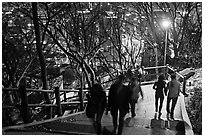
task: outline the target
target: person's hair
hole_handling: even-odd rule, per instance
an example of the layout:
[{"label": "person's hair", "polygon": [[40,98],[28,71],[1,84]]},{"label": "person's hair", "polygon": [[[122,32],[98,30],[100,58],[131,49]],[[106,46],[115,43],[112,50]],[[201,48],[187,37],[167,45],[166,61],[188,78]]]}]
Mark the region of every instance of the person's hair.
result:
[{"label": "person's hair", "polygon": [[138,81],[138,77],[132,77],[131,81]]},{"label": "person's hair", "polygon": [[162,84],[164,81],[164,75],[162,73],[160,76],[159,74],[158,80],[158,84]]},{"label": "person's hair", "polygon": [[131,86],[135,86],[136,82],[138,82],[138,77],[133,77],[131,80]]},{"label": "person's hair", "polygon": [[160,76],[159,74],[158,81],[163,81],[164,79],[164,75],[162,73]]},{"label": "person's hair", "polygon": [[[172,80],[176,79],[176,74],[172,73],[174,74],[171,74],[171,78]],[[174,87],[174,85],[172,81],[170,83],[170,87]]]},{"label": "person's hair", "polygon": [[101,85],[97,83],[95,83],[94,85],[93,83],[92,90],[95,90],[102,91],[103,89]]},{"label": "person's hair", "polygon": [[126,77],[122,74],[121,73],[118,77],[119,81],[123,81],[125,78]]},{"label": "person's hair", "polygon": [[172,73],[174,74],[171,74],[171,79],[176,79],[176,74]]}]

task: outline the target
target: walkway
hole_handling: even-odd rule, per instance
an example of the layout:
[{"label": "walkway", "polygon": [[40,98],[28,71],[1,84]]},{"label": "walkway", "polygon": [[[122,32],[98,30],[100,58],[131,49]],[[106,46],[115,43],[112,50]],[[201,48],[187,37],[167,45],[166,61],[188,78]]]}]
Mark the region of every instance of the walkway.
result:
[{"label": "walkway", "polygon": [[[182,94],[179,98],[175,110],[175,121],[168,121],[166,117],[166,96],[165,98],[162,111],[162,115],[160,120],[155,119],[154,96],[154,92],[155,92],[152,88],[153,84],[149,85],[142,86],[144,94],[144,100],[139,99],[139,103],[136,107],[136,117],[131,119],[128,113],[125,118],[125,122],[123,131],[123,135],[170,135],[183,134],[182,130],[179,131],[175,128],[178,123],[183,120],[182,108],[181,104],[181,100]],[[88,119],[84,113],[79,113],[78,115],[74,114],[70,116],[66,116],[66,114],[62,117],[57,118],[53,120],[47,120],[47,122],[38,122],[38,124],[29,124],[20,128],[19,126],[14,126],[19,128],[24,132],[16,132],[16,128],[14,128],[15,130],[8,132],[3,132],[3,134],[13,134],[17,135],[22,134],[59,134],[95,134],[91,121]],[[102,121],[103,129],[103,134],[110,134],[113,129],[112,123],[112,119],[110,114],[106,115],[104,114]],[[186,130],[186,134],[193,134],[187,120],[185,123]],[[178,128],[181,129],[183,128]]]}]

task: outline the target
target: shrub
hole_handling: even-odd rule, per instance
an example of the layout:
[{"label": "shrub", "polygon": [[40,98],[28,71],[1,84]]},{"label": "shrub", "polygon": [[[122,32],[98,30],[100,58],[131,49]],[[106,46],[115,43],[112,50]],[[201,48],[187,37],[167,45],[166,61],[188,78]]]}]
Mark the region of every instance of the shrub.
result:
[{"label": "shrub", "polygon": [[193,94],[188,103],[187,108],[187,112],[193,128],[194,134],[195,134],[201,135],[202,133],[202,91],[201,87],[196,87],[192,89],[194,94]]}]

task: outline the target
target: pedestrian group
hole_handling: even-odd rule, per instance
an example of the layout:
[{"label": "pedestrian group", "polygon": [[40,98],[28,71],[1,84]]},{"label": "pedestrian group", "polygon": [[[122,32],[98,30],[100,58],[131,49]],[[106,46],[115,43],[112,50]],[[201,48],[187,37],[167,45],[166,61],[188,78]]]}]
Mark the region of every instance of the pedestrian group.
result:
[{"label": "pedestrian group", "polygon": [[[93,120],[93,124],[97,134],[102,134],[102,128],[101,123],[102,117],[106,109],[106,114],[108,114],[109,110],[112,117],[113,129],[112,133],[120,135],[122,134],[124,122],[124,118],[130,109],[132,119],[136,116],[135,110],[135,106],[137,103],[140,96],[143,100],[144,96],[140,85],[142,78],[142,71],[137,71],[133,73],[130,68],[125,75],[123,74],[119,75],[117,79],[111,86],[109,90],[108,99],[107,101],[106,94],[101,85],[97,83],[93,85],[88,96],[88,104],[86,110],[86,115]],[[154,83],[153,88],[155,91],[155,114],[158,114],[158,118],[160,119],[162,114],[161,112],[163,105],[164,97],[167,96],[167,104],[166,108],[167,114],[167,119],[174,120],[174,111],[178,98],[180,91],[180,83],[176,79],[176,75],[174,74],[171,75],[171,79],[167,84],[165,81],[165,77],[162,73],[158,78],[158,80]],[[124,83],[128,81],[128,84],[124,84]],[[170,106],[170,101],[171,102],[171,109]]]}]

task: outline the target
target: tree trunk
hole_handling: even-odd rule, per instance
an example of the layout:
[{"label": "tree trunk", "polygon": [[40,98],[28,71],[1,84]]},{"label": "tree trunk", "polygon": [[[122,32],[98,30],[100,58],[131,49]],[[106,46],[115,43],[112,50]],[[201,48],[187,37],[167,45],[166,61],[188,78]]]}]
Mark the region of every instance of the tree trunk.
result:
[{"label": "tree trunk", "polygon": [[[36,45],[37,51],[39,58],[41,69],[41,77],[43,85],[43,89],[48,89],[47,78],[47,72],[46,67],[45,60],[42,50],[42,46],[40,42],[40,34],[38,21],[37,4],[36,2],[32,2],[33,19],[34,26],[36,38]],[[48,93],[44,93],[44,97],[47,104],[51,104],[51,101]],[[51,108],[48,108],[47,111],[47,118],[51,118],[53,116],[51,115],[52,111]]]}]

